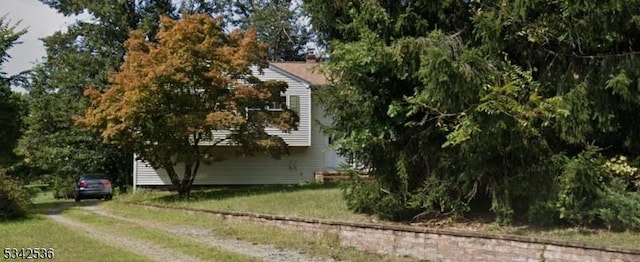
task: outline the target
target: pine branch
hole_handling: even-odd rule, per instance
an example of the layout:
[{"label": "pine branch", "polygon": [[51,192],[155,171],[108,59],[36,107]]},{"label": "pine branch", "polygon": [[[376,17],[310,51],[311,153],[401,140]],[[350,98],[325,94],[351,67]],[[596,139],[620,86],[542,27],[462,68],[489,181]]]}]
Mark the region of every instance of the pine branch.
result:
[{"label": "pine branch", "polygon": [[[626,57],[631,56],[640,55],[640,51],[632,51],[628,52],[615,54],[608,54],[588,55],[584,55],[576,54],[575,52],[571,53],[571,56],[576,58],[585,59],[602,59],[620,57]],[[554,59],[560,55],[556,52],[545,48],[545,51],[555,56]]]},{"label": "pine branch", "polygon": [[629,52],[617,54],[613,54],[593,55],[580,55],[573,53],[572,55],[575,57],[585,59],[603,59],[615,57],[624,57],[631,56],[640,55],[640,51],[631,51],[633,52]]}]

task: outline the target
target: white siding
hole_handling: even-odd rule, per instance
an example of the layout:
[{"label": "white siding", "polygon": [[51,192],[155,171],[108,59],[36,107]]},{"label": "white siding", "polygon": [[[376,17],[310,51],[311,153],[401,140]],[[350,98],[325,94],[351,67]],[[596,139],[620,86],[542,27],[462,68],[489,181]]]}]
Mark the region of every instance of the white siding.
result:
[{"label": "white siding", "polygon": [[267,129],[268,134],[278,135],[284,139],[289,146],[311,146],[311,136],[310,132],[311,124],[311,89],[304,83],[286,76],[270,68],[264,68],[261,75],[257,68],[252,68],[253,75],[254,75],[263,81],[270,80],[276,80],[285,81],[288,85],[285,95],[289,96],[294,95],[300,97],[300,111],[299,115],[300,121],[297,130],[286,133],[274,128]]},{"label": "white siding", "polygon": [[[321,108],[314,103],[313,119],[309,118],[311,124],[311,145],[307,147],[290,147],[290,155],[286,155],[277,160],[267,156],[241,157],[235,157],[231,148],[221,148],[216,151],[229,157],[222,161],[209,164],[202,164],[193,184],[202,185],[254,184],[289,184],[313,181],[315,172],[326,168],[325,161],[325,150],[327,150],[328,139],[322,132],[319,125],[315,124],[317,120],[328,123]],[[171,185],[165,170],[161,169],[156,170],[140,161],[136,161],[137,179],[137,185]],[[182,174],[183,166],[177,166],[178,174]]]},{"label": "white siding", "polygon": [[[277,135],[283,138],[287,145],[292,146],[302,146],[306,147],[311,145],[311,134],[310,130],[311,124],[311,91],[306,83],[291,78],[275,70],[266,67],[261,74],[255,66],[252,70],[253,75],[263,81],[272,80],[287,81],[288,87],[285,93],[286,96],[299,96],[300,100],[300,104],[299,123],[297,129],[287,133],[281,131],[276,128],[267,128],[266,130],[269,135]],[[214,138],[224,138],[228,132],[224,131],[219,131],[215,133]],[[228,145],[228,143],[222,143],[219,145]],[[203,141],[202,145],[207,145],[207,143]]]}]

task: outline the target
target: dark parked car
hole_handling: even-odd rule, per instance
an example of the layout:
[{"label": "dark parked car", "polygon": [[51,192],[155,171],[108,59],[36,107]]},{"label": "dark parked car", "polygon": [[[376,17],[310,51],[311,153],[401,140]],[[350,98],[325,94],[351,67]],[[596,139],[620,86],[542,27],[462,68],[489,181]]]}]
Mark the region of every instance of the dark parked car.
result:
[{"label": "dark parked car", "polygon": [[104,174],[81,174],[75,181],[73,193],[74,198],[76,202],[80,202],[82,198],[83,199],[98,199],[111,200],[113,195],[112,185],[110,179]]}]

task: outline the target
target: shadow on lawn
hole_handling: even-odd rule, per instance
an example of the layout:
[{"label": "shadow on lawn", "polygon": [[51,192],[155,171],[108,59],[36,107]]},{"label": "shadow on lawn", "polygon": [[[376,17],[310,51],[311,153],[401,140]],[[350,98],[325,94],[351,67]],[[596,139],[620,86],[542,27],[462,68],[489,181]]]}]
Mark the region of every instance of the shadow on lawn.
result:
[{"label": "shadow on lawn", "polygon": [[32,203],[26,214],[22,216],[9,219],[0,219],[0,223],[17,223],[24,222],[36,219],[43,219],[38,215],[55,215],[62,214],[66,211],[74,207],[81,206],[95,206],[100,205],[105,201],[97,200],[88,200],[77,203],[73,202],[73,200],[56,200],[52,199],[51,201],[40,202]]},{"label": "shadow on lawn", "polygon": [[61,214],[65,211],[71,208],[78,206],[95,206],[100,205],[105,201],[99,200],[87,200],[77,203],[72,200],[53,200],[49,202],[35,203],[33,204],[31,210],[30,214],[52,215]]},{"label": "shadow on lawn", "polygon": [[[206,187],[196,187],[191,193],[188,201],[222,200],[222,199],[247,196],[268,194],[275,193],[281,193],[302,191],[339,188],[339,184],[333,183],[307,183],[309,184],[286,185],[268,185],[236,186],[214,187],[216,188]],[[184,199],[180,198],[176,193],[155,198],[156,201],[167,202],[184,201]]]}]

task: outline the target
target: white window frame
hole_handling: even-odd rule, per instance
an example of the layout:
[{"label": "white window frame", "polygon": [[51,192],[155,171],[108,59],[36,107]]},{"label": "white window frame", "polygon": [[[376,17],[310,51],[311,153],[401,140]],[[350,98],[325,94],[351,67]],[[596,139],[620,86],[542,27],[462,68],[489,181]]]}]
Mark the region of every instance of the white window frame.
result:
[{"label": "white window frame", "polygon": [[[275,108],[271,108],[268,104],[265,109],[268,111],[275,112],[280,112],[284,111],[284,108],[283,107]],[[281,93],[281,97],[284,97],[285,99],[285,105],[288,109],[290,105],[288,104],[290,103],[289,94],[283,93]],[[246,112],[246,116],[245,116],[248,120],[249,116],[249,112],[252,111],[260,111],[264,109],[256,108],[245,108]]]},{"label": "white window frame", "polygon": [[[281,104],[279,107],[277,107],[271,108],[268,104],[266,109],[269,111],[283,111],[284,109]],[[287,94],[282,93],[281,96],[282,97],[286,98],[285,99],[284,103],[287,108],[289,108],[289,95]],[[272,102],[270,103],[274,104],[276,103]]]}]

